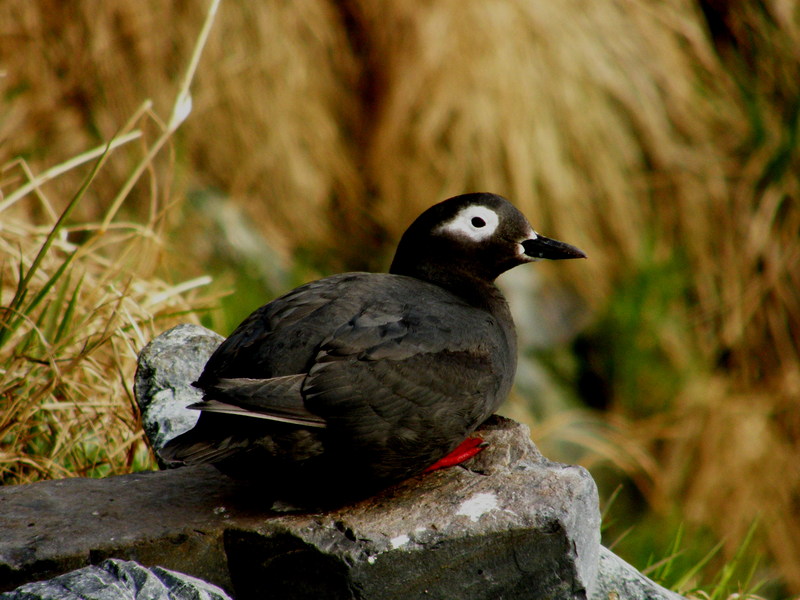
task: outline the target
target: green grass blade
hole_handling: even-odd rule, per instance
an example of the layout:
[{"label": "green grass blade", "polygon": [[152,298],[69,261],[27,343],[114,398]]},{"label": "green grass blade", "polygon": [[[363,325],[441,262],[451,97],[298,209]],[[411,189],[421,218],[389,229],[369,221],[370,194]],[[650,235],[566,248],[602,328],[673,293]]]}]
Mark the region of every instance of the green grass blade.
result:
[{"label": "green grass blade", "polygon": [[[0,324],[0,348],[4,345],[20,325],[23,316],[28,314],[25,310],[21,310],[30,283],[60,232],[75,209],[106,159],[111,147],[109,143],[103,153],[95,162],[91,170],[69,202],[50,231],[29,268],[25,271],[20,259],[19,282],[15,295],[9,306],[13,312],[18,313],[18,317],[12,320],[10,325]],[[63,268],[58,271],[63,272]]]},{"label": "green grass blade", "polygon": [[[6,334],[5,338],[0,337],[0,348],[5,340],[15,333],[26,319],[33,319],[33,314],[36,309],[47,296],[50,291],[62,276],[73,261],[77,252],[77,248],[59,267],[56,271],[34,297],[27,305],[18,307],[15,311],[16,316],[2,333]],[[44,330],[46,330],[40,317],[36,321],[38,326],[42,326]],[[21,298],[23,302],[27,294],[23,294]]]},{"label": "green grass blade", "polygon": [[58,343],[63,340],[70,327],[73,323],[74,316],[84,279],[82,275],[77,283],[61,319],[57,330],[53,338],[53,343]]},{"label": "green grass blade", "polygon": [[66,272],[63,280],[57,287],[55,291],[55,297],[53,301],[48,303],[47,310],[49,317],[43,331],[45,337],[50,343],[54,343],[55,334],[58,328],[65,305],[67,302],[67,296],[71,287],[72,277],[72,271]]},{"label": "green grass blade", "polygon": [[[748,531],[733,557],[721,570],[715,583],[714,589],[711,595],[711,600],[719,600],[728,596],[731,589],[731,583],[744,559],[746,552],[750,546],[758,526],[759,520],[757,517],[749,527]],[[746,592],[750,586],[755,567],[753,565],[745,582],[740,582],[736,587],[738,591]]]},{"label": "green grass blade", "polygon": [[[685,531],[683,523],[681,523],[678,528],[671,548],[669,552],[669,557],[677,557],[682,553],[681,549]],[[665,582],[670,573],[671,568],[674,564],[675,560],[668,560],[660,570],[659,568],[659,580]]]},{"label": "green grass blade", "polygon": [[61,278],[73,261],[78,251],[76,248],[60,265],[58,269],[53,274],[34,297],[29,304],[25,306],[22,312],[25,314],[30,315],[48,295],[51,290]]},{"label": "green grass blade", "polygon": [[681,593],[688,585],[691,580],[696,577],[699,572],[710,562],[713,557],[719,553],[723,546],[723,542],[719,542],[716,546],[691,568],[673,585],[670,587],[676,592]]}]

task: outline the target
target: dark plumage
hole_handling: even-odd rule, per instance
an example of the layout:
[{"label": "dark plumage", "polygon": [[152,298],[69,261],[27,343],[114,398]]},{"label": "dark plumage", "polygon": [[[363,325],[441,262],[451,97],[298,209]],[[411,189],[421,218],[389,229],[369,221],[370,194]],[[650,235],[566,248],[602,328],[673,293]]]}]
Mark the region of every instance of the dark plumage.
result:
[{"label": "dark plumage", "polygon": [[389,274],[345,273],[305,284],[253,312],[213,354],[195,385],[204,391],[204,402],[193,406],[203,412],[195,428],[170,442],[160,453],[165,460],[189,463],[213,462],[225,473],[263,482],[277,497],[300,498],[316,502],[360,496],[417,473],[449,453],[497,409],[510,391],[516,366],[516,336],[507,303],[493,282],[498,275],[514,266],[542,258],[577,258],[585,255],[577,248],[536,235],[522,214],[506,200],[493,194],[468,194],[447,200],[428,209],[410,226],[401,239]]}]

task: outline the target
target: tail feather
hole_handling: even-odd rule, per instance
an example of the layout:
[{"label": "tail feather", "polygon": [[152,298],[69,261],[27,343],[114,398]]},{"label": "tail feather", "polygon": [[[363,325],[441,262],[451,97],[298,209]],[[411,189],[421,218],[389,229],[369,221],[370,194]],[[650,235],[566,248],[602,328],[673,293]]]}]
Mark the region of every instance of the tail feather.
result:
[{"label": "tail feather", "polygon": [[192,430],[177,437],[166,444],[158,453],[164,462],[168,464],[182,464],[189,465],[209,463],[216,463],[230,457],[247,448],[250,444],[249,440],[241,438],[237,439],[232,436],[216,439],[201,438]]}]

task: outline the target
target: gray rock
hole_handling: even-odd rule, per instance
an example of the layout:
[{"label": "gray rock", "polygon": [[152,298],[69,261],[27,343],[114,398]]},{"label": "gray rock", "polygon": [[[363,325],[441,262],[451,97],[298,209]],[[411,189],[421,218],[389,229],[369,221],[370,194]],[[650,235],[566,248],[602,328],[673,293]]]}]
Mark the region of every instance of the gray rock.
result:
[{"label": "gray rock", "polygon": [[229,596],[218,587],[193,577],[158,567],[148,569],[134,562],[109,559],[95,566],[85,567],[46,581],[35,582],[24,585],[11,592],[0,594],[0,600],[230,600]]},{"label": "gray rock", "polygon": [[480,432],[491,445],[466,468],[454,468],[421,475],[355,505],[328,512],[278,514],[265,509],[255,489],[231,480],[206,466],[112,477],[102,480],[70,479],[0,489],[0,586],[6,589],[113,557],[166,567],[211,581],[241,599],[262,597],[321,598],[588,598],[595,579],[599,552],[599,517],[596,487],[583,468],[559,465],[543,459],[528,438],[527,427],[496,417]]},{"label": "gray rock", "polygon": [[157,565],[196,576],[231,590],[223,538],[229,515],[225,507],[242,503],[235,493],[235,484],[211,467],[201,469],[187,468],[94,479],[75,478],[0,488],[0,592],[30,582],[49,578],[110,558],[133,560],[149,566]]},{"label": "gray rock", "polygon": [[232,579],[259,593],[285,589],[275,597],[318,598],[324,588],[334,598],[584,598],[595,577],[599,547],[599,518],[595,485],[585,470],[545,461],[529,440],[527,428],[498,417],[480,431],[491,444],[467,469],[454,469],[419,477],[382,495],[347,508],[323,515],[287,515],[268,536],[239,531],[230,533],[226,539]]},{"label": "gray rock", "polygon": [[143,427],[153,449],[158,451],[170,440],[193,427],[199,416],[199,411],[184,408],[203,399],[201,392],[190,384],[199,377],[208,358],[224,338],[202,326],[183,324],[168,330],[151,341],[140,353],[134,387],[134,393],[142,415]]},{"label": "gray rock", "polygon": [[599,561],[599,565],[595,589],[591,600],[683,600],[683,596],[662,587],[646,577],[629,564],[604,547],[601,547]]}]

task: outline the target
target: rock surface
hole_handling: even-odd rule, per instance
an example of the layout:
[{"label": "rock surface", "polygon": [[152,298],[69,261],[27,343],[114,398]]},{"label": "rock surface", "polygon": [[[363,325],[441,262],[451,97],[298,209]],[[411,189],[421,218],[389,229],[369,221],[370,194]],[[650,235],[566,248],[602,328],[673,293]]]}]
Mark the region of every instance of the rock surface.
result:
[{"label": "rock surface", "polygon": [[419,476],[356,505],[324,513],[273,513],[265,510],[251,488],[226,478],[211,467],[186,468],[93,480],[71,479],[0,489],[0,581],[5,589],[114,557],[181,571],[218,584],[238,598],[336,598],[586,598],[595,579],[599,552],[599,520],[595,483],[584,469],[551,463],[542,458],[527,437],[527,428],[498,417],[482,431],[490,446],[467,468],[455,468]]},{"label": "rock surface", "polygon": [[0,600],[231,600],[229,596],[219,588],[202,580],[158,567],[148,569],[134,562],[109,559],[96,566],[85,567],[49,580],[26,584],[11,592],[0,594]]},{"label": "rock surface", "polygon": [[141,412],[143,427],[151,446],[157,450],[163,447],[168,441],[193,427],[199,416],[199,411],[185,409],[188,405],[202,400],[202,394],[199,389],[192,387],[191,383],[199,378],[203,368],[210,355],[222,341],[223,337],[205,328],[195,325],[186,324],[176,326],[155,338],[140,352],[134,387],[134,392]]},{"label": "rock surface", "polygon": [[605,547],[600,548],[600,559],[593,600],[685,600],[678,594],[670,591],[655,583]]}]

